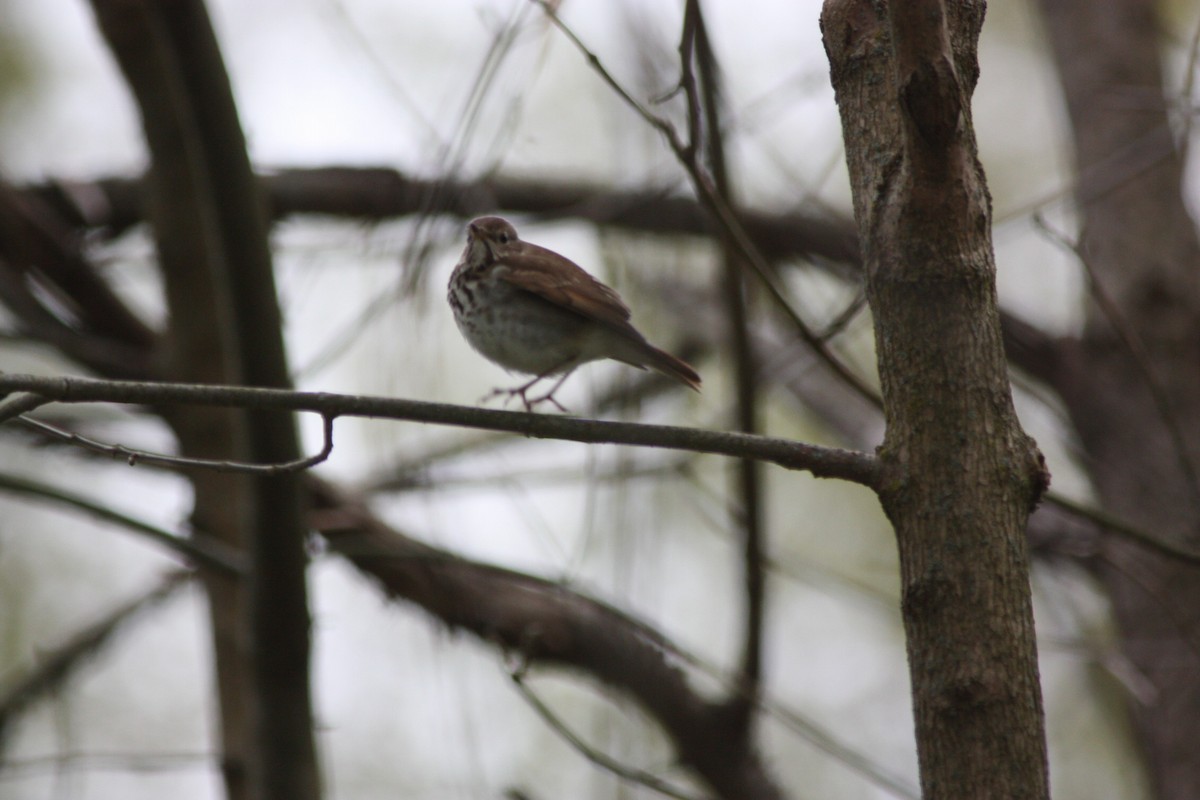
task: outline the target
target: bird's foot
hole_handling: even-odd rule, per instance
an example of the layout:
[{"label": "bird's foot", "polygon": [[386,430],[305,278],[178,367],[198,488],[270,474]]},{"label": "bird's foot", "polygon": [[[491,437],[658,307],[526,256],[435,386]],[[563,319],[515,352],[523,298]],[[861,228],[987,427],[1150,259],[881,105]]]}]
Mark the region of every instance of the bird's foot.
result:
[{"label": "bird's foot", "polygon": [[485,403],[496,397],[504,397],[503,405],[507,406],[514,398],[518,397],[526,412],[532,412],[537,405],[544,403],[549,403],[564,413],[569,413],[568,409],[556,400],[552,392],[532,398],[528,397],[529,385],[509,389],[495,388],[479,401]]},{"label": "bird's foot", "polygon": [[560,411],[564,413],[570,413],[567,408],[557,401],[554,395],[569,375],[570,370],[555,381],[549,392],[537,397],[530,398],[527,393],[538,383],[549,376],[545,374],[539,375],[532,380],[520,386],[509,389],[496,388],[482,398],[480,402],[485,402],[497,396],[503,396],[505,407],[515,397],[520,399],[526,412],[532,412],[535,407],[542,403],[550,403]]}]

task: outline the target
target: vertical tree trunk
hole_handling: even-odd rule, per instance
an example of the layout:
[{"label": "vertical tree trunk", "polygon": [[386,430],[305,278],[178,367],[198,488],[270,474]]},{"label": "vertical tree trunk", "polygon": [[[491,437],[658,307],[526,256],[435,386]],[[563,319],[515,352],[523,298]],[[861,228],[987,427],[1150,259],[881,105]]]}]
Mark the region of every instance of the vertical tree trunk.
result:
[{"label": "vertical tree trunk", "polygon": [[[1072,125],[1078,175],[1076,198],[1081,217],[1080,254],[1095,283],[1083,336],[1064,350],[1062,368],[1052,377],[1079,435],[1091,477],[1106,510],[1180,544],[1199,546],[1200,493],[1195,474],[1200,458],[1200,242],[1182,196],[1182,167],[1167,112],[1159,52],[1160,31],[1153,4],[1140,0],[1042,0],[1042,5]],[[1150,689],[1130,698],[1132,716],[1144,747],[1151,778],[1162,800],[1191,800],[1200,796],[1200,653],[1200,570],[1109,536],[1102,541],[1095,572],[1107,590],[1121,633],[1122,650]]]},{"label": "vertical tree trunk", "polygon": [[[153,17],[143,5],[99,2],[93,4],[98,23],[141,105],[143,126],[152,158],[145,185],[145,202],[161,265],[170,323],[157,359],[161,373],[168,379],[199,383],[236,384],[240,371],[231,337],[226,291],[214,280],[210,264],[219,257],[208,206],[203,202],[208,177],[186,148],[187,113],[167,99],[181,92],[162,48],[154,46],[158,35]],[[215,657],[221,766],[227,800],[248,800],[252,797],[249,779],[256,761],[248,699],[252,697],[245,583],[227,575],[205,575]],[[196,537],[213,537],[236,551],[245,551],[252,534],[252,497],[247,476],[201,471],[189,477],[193,488],[192,522]],[[161,413],[176,435],[180,452],[191,457],[236,460],[248,458],[244,413],[223,409],[164,408]]]},{"label": "vertical tree trunk", "polygon": [[[251,168],[225,68],[203,0],[91,0],[98,20],[138,102],[152,160],[150,197],[171,317],[167,373],[189,380],[287,387],[289,379],[267,235],[265,206]],[[312,800],[320,796],[310,692],[304,506],[299,476],[291,474],[238,477],[203,473],[194,477],[196,522],[208,531],[250,551],[252,568],[248,589],[215,578],[209,582],[219,674],[226,785],[229,797],[259,800]],[[168,411],[184,454],[265,463],[295,460],[300,450],[291,414],[190,412],[176,416]]]},{"label": "vertical tree trunk", "polygon": [[1047,766],[1024,533],[1027,517],[1048,481],[1035,444],[1021,431],[1012,404],[1000,334],[990,230],[990,200],[976,153],[969,103],[978,75],[976,48],[985,3],[908,0],[887,5],[869,0],[826,0],[821,26],[843,125],[856,214],[865,259],[868,297],[874,317],[887,430],[881,453],[885,471],[880,499],[896,530],[902,573],[903,606],[924,798],[1048,798]]}]

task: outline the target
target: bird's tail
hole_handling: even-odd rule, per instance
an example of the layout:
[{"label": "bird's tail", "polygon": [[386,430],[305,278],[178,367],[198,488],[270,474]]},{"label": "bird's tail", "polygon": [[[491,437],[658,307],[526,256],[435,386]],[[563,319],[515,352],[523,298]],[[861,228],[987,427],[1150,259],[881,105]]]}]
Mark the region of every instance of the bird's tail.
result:
[{"label": "bird's tail", "polygon": [[701,378],[694,368],[682,360],[652,345],[647,344],[646,349],[642,352],[643,358],[641,365],[651,368],[688,386],[696,391],[700,390]]}]

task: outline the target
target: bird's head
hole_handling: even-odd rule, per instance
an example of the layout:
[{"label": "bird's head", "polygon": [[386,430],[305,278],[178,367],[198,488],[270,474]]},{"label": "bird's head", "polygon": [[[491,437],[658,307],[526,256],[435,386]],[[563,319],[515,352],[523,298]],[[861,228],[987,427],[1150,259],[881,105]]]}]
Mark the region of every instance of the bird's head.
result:
[{"label": "bird's head", "polygon": [[467,248],[474,261],[485,255],[492,261],[500,258],[520,240],[513,225],[503,218],[491,216],[477,218],[468,224],[468,241]]}]

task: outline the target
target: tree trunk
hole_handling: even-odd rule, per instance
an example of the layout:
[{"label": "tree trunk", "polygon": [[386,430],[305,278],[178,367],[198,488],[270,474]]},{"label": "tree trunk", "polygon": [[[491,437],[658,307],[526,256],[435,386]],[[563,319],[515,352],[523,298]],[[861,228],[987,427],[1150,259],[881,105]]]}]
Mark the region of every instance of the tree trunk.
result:
[{"label": "tree trunk", "polygon": [[991,203],[977,156],[968,103],[978,75],[976,46],[984,9],[983,2],[957,2],[944,9],[940,0],[913,0],[888,6],[868,0],[827,0],[822,16],[822,29],[843,126],[859,234],[865,256],[868,298],[874,317],[887,430],[880,454],[885,472],[879,497],[897,533],[902,575],[903,611],[912,683],[922,787],[924,798],[1048,798],[1047,765],[1024,532],[1026,520],[1048,481],[1036,446],[1022,431],[1014,413],[1000,333],[990,232]]},{"label": "tree trunk", "polygon": [[[203,0],[92,1],[100,26],[137,99],[152,160],[150,190],[156,244],[160,253],[171,320],[165,371],[181,379],[287,388],[289,378],[267,234],[267,211],[251,168],[226,72]],[[202,473],[194,476],[195,502],[193,517],[202,535],[212,534],[251,554],[251,578],[244,587],[214,576],[209,582],[222,718],[223,766],[228,797],[261,800],[313,800],[321,795],[311,708],[304,507],[300,478],[294,474],[237,476]],[[190,412],[166,412],[185,455],[265,463],[294,461],[299,451],[294,421],[289,414]]]},{"label": "tree trunk", "polygon": [[[1100,4],[1079,0],[1043,0],[1043,8],[1072,126],[1078,173],[1076,200],[1081,215],[1080,256],[1093,281],[1093,297],[1082,338],[1065,343],[1052,382],[1063,399],[1082,444],[1089,472],[1105,510],[1178,544],[1197,547],[1200,498],[1195,466],[1200,460],[1200,244],[1182,196],[1182,162],[1176,150],[1165,101],[1159,49],[1160,32],[1153,5],[1142,0],[1114,0]],[[1200,795],[1200,573],[1195,567],[1155,554],[1122,538],[1104,537],[1095,569],[1107,592],[1120,630],[1122,650],[1147,687],[1130,698],[1132,716],[1142,742],[1151,779],[1162,800],[1192,800]]]}]

